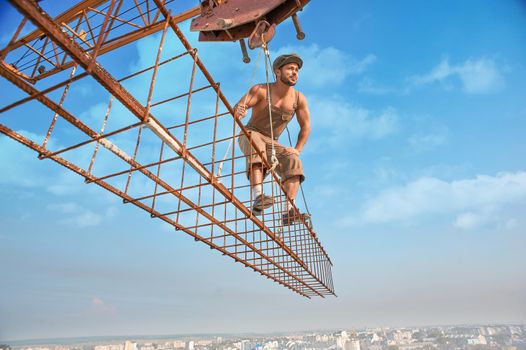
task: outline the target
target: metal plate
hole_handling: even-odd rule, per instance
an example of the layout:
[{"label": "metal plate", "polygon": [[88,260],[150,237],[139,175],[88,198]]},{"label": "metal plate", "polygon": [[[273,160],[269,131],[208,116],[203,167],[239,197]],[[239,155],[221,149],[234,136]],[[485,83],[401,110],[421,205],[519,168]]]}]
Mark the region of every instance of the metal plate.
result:
[{"label": "metal plate", "polygon": [[224,19],[233,20],[229,28],[233,28],[257,20],[285,2],[287,0],[269,0],[257,1],[235,0],[226,0],[224,3],[214,8],[204,7],[201,16],[193,19],[190,27],[191,31],[212,31],[223,30],[226,28],[219,24],[220,19]]}]

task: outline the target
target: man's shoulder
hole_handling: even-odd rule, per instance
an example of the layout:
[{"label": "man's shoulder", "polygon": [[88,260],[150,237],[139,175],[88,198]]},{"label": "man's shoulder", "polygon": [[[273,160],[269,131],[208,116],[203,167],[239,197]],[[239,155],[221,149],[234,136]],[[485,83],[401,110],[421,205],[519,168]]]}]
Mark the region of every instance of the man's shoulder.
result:
[{"label": "man's shoulder", "polygon": [[260,94],[265,92],[266,90],[265,84],[257,84],[253,86],[250,89],[251,92],[254,93]]},{"label": "man's shoulder", "polygon": [[256,84],[252,86],[252,89],[256,89],[260,90],[262,89],[266,89],[266,84],[264,83],[258,83],[260,84]]},{"label": "man's shoulder", "polygon": [[306,98],[304,94],[300,91],[294,88],[296,96],[298,105],[305,103],[306,103]]}]

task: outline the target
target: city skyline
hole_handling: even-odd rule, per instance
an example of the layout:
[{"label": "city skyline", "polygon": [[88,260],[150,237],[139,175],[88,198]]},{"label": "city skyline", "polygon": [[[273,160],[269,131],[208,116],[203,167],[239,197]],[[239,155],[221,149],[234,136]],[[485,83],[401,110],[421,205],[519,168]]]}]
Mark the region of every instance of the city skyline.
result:
[{"label": "city skyline", "polygon": [[[399,349],[420,349],[439,348],[444,345],[448,348],[448,339],[455,341],[450,345],[457,349],[469,348],[473,346],[495,348],[505,348],[509,346],[515,349],[523,349],[526,345],[526,339],[524,335],[524,325],[501,324],[485,325],[451,325],[416,327],[369,327],[360,329],[315,330],[288,333],[284,332],[265,334],[211,334],[177,335],[104,337],[92,337],[77,339],[58,339],[54,342],[49,340],[33,340],[13,342],[9,345],[0,343],[0,350],[8,350],[5,346],[18,350],[68,350],[72,349],[87,350],[146,350],[173,349],[181,348],[190,350],[199,349],[236,349],[244,350],[254,348],[295,348],[289,344],[291,339],[299,342],[300,348],[333,348],[347,350],[375,349],[380,350],[395,346]],[[317,343],[316,347],[313,342]]]}]

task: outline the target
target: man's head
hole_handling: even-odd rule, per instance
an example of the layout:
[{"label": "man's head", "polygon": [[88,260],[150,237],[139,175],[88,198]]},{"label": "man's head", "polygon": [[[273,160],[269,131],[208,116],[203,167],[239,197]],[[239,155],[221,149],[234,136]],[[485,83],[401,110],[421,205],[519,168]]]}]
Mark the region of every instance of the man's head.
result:
[{"label": "man's head", "polygon": [[277,80],[289,86],[293,86],[297,83],[299,69],[301,69],[303,62],[297,54],[292,53],[290,54],[282,55],[276,58],[273,63],[273,69]]}]

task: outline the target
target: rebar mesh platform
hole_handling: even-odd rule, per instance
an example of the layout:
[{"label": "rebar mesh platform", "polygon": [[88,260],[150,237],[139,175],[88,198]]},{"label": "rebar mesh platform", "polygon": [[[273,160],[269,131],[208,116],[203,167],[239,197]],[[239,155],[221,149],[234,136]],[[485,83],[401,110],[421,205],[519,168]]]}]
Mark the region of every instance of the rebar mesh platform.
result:
[{"label": "rebar mesh platform", "polygon": [[[96,184],[149,213],[152,218],[160,219],[261,274],[306,297],[334,295],[330,260],[314,231],[309,218],[283,226],[282,217],[289,200],[276,174],[272,171],[264,182],[264,191],[275,198],[275,204],[256,217],[251,210],[253,202],[245,168],[245,157],[239,149],[237,139],[242,135],[250,137],[239,120],[234,120],[231,106],[199,58],[197,50],[191,47],[176,24],[198,14],[199,8],[173,13],[167,9],[168,2],[157,0],[85,0],[53,19],[32,0],[9,0],[24,17],[12,40],[0,53],[0,75],[26,94],[21,98],[13,88],[12,101],[0,107],[0,132],[36,151],[40,159],[50,159],[85,178],[85,182]],[[134,74],[122,74],[117,66],[111,72],[102,66],[103,55],[118,55],[125,50],[125,45],[157,32],[161,32],[156,51],[149,65],[137,68]],[[88,85],[97,106],[87,111],[80,110],[77,102]],[[166,58],[162,56],[163,46],[170,35],[176,38],[180,51]],[[27,125],[21,120],[24,108],[41,110]],[[32,23],[36,29],[26,36],[18,37],[24,28]],[[262,153],[254,146],[254,153]]]}]

